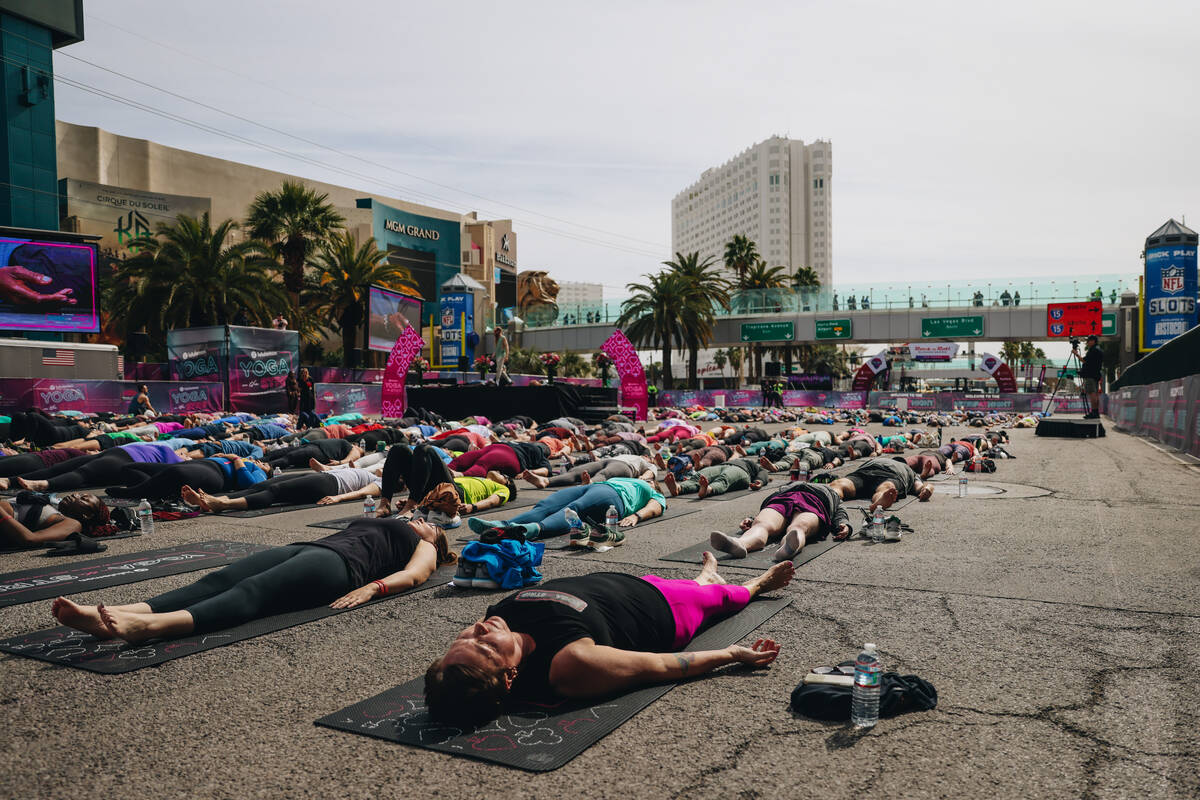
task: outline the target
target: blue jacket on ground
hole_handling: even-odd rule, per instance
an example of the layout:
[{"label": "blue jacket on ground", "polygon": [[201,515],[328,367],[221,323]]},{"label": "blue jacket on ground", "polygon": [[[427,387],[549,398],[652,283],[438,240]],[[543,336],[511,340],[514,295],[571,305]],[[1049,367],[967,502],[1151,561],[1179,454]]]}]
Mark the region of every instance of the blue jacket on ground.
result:
[{"label": "blue jacket on ground", "polygon": [[492,580],[496,581],[505,589],[520,588],[538,583],[542,578],[541,573],[536,569],[542,562],[545,545],[538,542],[521,542],[505,539],[495,545],[474,541],[468,543],[464,546],[460,557],[466,560],[484,566]]}]

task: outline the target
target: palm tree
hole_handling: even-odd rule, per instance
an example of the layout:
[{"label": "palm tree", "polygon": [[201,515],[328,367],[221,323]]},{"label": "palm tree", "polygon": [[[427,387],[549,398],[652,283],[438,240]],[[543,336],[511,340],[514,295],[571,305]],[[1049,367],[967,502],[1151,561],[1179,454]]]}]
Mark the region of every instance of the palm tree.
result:
[{"label": "palm tree", "polygon": [[671,270],[647,276],[648,282],[644,284],[631,283],[626,286],[632,295],[622,304],[622,313],[616,324],[635,345],[647,345],[662,349],[662,378],[663,388],[668,390],[673,388],[671,361],[672,350],[682,345],[683,334],[678,311],[684,305],[688,290],[680,276]]},{"label": "palm tree", "polygon": [[253,237],[273,244],[284,265],[284,282],[292,300],[293,313],[300,315],[300,296],[304,283],[304,267],[310,257],[321,244],[344,225],[344,219],[327,200],[328,195],[308,188],[298,181],[284,181],[278,192],[259,192],[248,211],[247,224]]},{"label": "palm tree", "polygon": [[746,236],[738,233],[725,245],[724,260],[725,266],[740,280],[747,271],[758,261],[760,257],[755,243]]},{"label": "palm tree", "polygon": [[792,277],[793,286],[797,289],[812,288],[819,288],[821,284],[818,273],[810,267],[799,267]]},{"label": "palm tree", "polygon": [[155,238],[146,240],[137,254],[126,261],[111,285],[107,302],[112,318],[122,320],[125,331],[145,330],[155,339],[168,329],[228,324],[244,316],[249,323],[265,324],[287,305],[287,298],[273,275],[275,264],[266,245],[254,240],[228,244],[226,239],[240,227],[236,221],[226,219],[214,229],[206,212],[199,219],[180,214],[172,224],[159,223]]},{"label": "palm tree", "polygon": [[699,252],[685,254],[677,252],[674,260],[662,263],[683,281],[685,297],[682,305],[678,310],[683,336],[688,352],[687,380],[689,388],[698,388],[698,351],[711,341],[715,319],[714,305],[719,305],[728,312],[730,305],[728,283],[717,271],[714,265],[715,258],[710,256],[701,261]]},{"label": "palm tree", "polygon": [[592,362],[578,353],[572,352],[565,352],[562,356],[559,366],[559,373],[565,377],[588,377],[592,375]]},{"label": "palm tree", "polygon": [[724,378],[724,369],[728,361],[728,355],[726,349],[717,349],[713,355],[713,361],[721,373],[722,381]]},{"label": "palm tree", "polygon": [[305,305],[318,319],[335,321],[342,338],[343,366],[355,366],[353,357],[358,335],[365,320],[368,287],[373,284],[399,291],[417,292],[410,270],[405,267],[388,263],[386,252],[379,249],[373,236],[360,244],[356,235],[342,231],[334,233],[311,260],[312,272],[307,276],[304,295]]}]

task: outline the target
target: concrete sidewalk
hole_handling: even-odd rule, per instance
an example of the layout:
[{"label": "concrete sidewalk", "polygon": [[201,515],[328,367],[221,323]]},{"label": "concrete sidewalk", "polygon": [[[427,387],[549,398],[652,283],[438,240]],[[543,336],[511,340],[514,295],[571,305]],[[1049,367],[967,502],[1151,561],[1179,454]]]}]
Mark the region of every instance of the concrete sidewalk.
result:
[{"label": "concrete sidewalk", "polygon": [[[870,790],[876,797],[1194,797],[1200,794],[1200,681],[1200,473],[1133,437],[1113,432],[1099,440],[1037,439],[1030,430],[1012,431],[1014,460],[998,461],[996,474],[970,478],[1009,492],[960,499],[942,493],[898,512],[916,531],[895,545],[843,544],[798,569],[793,604],[754,633],[782,643],[780,660],[766,671],[729,670],[678,687],[559,771],[537,775],[318,728],[313,720],[420,674],[452,637],[501,594],[439,588],[124,675],[101,676],[13,656],[0,656],[0,793],[7,797],[572,797],[846,797]],[[810,667],[852,658],[866,640],[878,643],[886,669],[920,675],[938,687],[938,709],[885,720],[863,736],[841,726],[796,717],[788,710],[789,693]],[[700,512],[631,532],[627,544],[605,554],[547,553],[543,570],[549,578],[605,570],[689,578],[696,570],[659,559],[755,513],[765,491],[722,502],[703,502]],[[249,519],[203,518],[161,525],[153,538],[111,541],[109,554],[219,538],[278,545],[328,534],[305,523],[347,516],[355,509],[342,506]],[[197,579],[193,573],[78,595],[81,602],[130,602]],[[0,609],[0,637],[52,625],[48,602]],[[35,555],[3,555],[0,570],[12,572],[45,563]],[[752,573],[723,565],[730,581]]]}]

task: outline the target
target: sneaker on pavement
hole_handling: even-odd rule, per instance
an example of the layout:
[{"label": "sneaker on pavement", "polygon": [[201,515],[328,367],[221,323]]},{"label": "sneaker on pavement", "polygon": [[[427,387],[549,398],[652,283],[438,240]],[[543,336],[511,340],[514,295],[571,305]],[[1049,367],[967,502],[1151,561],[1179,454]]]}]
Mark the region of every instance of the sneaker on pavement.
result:
[{"label": "sneaker on pavement", "polygon": [[618,529],[611,532],[603,530],[598,530],[591,532],[588,538],[588,542],[593,548],[608,545],[606,546],[614,547],[622,545],[625,540],[625,533]]},{"label": "sneaker on pavement", "polygon": [[478,535],[489,529],[504,527],[504,523],[499,521],[485,519],[478,517],[470,517],[467,521],[469,528]]},{"label": "sneaker on pavement", "polygon": [[569,544],[573,546],[587,546],[590,538],[590,534],[588,527],[572,528],[569,533]]},{"label": "sneaker on pavement", "polygon": [[475,576],[472,582],[472,589],[493,590],[502,588],[499,582],[492,579],[489,574],[485,565],[481,563],[476,565],[476,569]]},{"label": "sneaker on pavement", "polygon": [[477,567],[477,563],[460,559],[457,564],[457,568],[454,576],[451,584],[457,588],[473,588]]},{"label": "sneaker on pavement", "polygon": [[445,529],[453,529],[461,526],[461,518],[458,514],[450,515],[435,509],[430,511],[425,515],[427,522]]}]

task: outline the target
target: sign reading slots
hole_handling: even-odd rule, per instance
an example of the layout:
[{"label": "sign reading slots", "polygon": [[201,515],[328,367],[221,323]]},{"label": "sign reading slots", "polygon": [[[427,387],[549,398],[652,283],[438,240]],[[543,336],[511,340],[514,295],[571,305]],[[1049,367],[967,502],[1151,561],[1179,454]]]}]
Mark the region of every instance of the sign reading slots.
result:
[{"label": "sign reading slots", "polygon": [[1085,337],[1093,334],[1099,336],[1102,332],[1102,303],[1098,301],[1053,303],[1047,305],[1047,336],[1052,338]]}]

